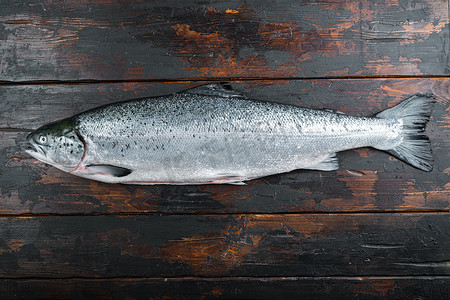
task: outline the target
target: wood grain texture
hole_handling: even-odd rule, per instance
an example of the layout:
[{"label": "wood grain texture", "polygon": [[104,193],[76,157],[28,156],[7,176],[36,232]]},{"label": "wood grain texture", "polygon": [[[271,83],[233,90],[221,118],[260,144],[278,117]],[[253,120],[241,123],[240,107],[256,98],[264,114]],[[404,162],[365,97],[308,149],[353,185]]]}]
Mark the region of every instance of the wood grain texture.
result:
[{"label": "wood grain texture", "polygon": [[450,293],[449,277],[395,277],[381,278],[377,277],[315,278],[306,278],[287,277],[283,278],[184,278],[177,278],[90,280],[82,279],[60,280],[25,280],[21,281],[5,280],[0,280],[0,296],[3,300],[16,299],[133,299],[163,299],[167,300],[182,299],[255,299],[267,300],[282,299],[315,299],[319,300],[331,298],[338,299],[439,299]]},{"label": "wood grain texture", "polygon": [[303,214],[232,215],[224,216],[210,215],[192,216],[188,215],[170,216],[65,216],[43,217],[0,218],[2,237],[0,245],[0,277],[14,278],[35,277],[54,278],[81,277],[85,278],[202,276],[211,277],[234,276],[343,276],[450,275],[450,237],[448,233],[450,229],[449,215],[444,213],[410,214]]},{"label": "wood grain texture", "polygon": [[73,85],[0,87],[0,99],[6,103],[0,115],[0,127],[5,128],[0,133],[0,166],[2,171],[0,177],[0,214],[47,213],[65,214],[162,212],[167,213],[189,213],[212,212],[216,213],[277,212],[402,211],[448,211],[450,204],[449,178],[450,174],[449,108],[450,80],[446,79],[374,79],[368,80],[338,80],[251,82],[233,84],[235,88],[247,94],[250,98],[318,108],[331,108],[355,115],[370,115],[396,104],[409,95],[418,92],[432,92],[438,97],[427,131],[431,139],[435,160],[434,170],[429,173],[414,169],[382,152],[371,149],[361,149],[339,153],[341,169],[335,172],[326,172],[301,170],[251,181],[245,186],[221,185],[191,186],[133,186],[104,184],[72,176],[35,160],[23,152],[23,142],[28,132],[8,128],[30,129],[96,106],[120,100],[168,93],[183,89],[197,83],[172,84],[128,83],[109,85]]},{"label": "wood grain texture", "polygon": [[[0,11],[0,299],[298,299],[447,299],[449,294],[450,267],[450,162],[450,113],[449,0],[272,1],[232,0],[205,1],[57,0],[2,1]],[[24,139],[31,129],[100,105],[128,99],[166,94],[209,81],[226,80],[250,98],[316,108],[330,108],[354,115],[369,116],[396,104],[409,95],[420,92],[433,92],[437,99],[427,131],[431,141],[435,162],[433,172],[427,173],[417,170],[381,152],[369,148],[339,153],[340,168],[337,172],[296,171],[251,181],[245,186],[217,185],[195,186],[129,186],[104,184],[75,177],[36,161],[24,153]]]},{"label": "wood grain texture", "polygon": [[445,75],[450,73],[448,48],[449,42],[448,1],[434,0],[402,1],[393,0],[372,2],[368,0],[356,1],[270,1],[217,1],[201,4],[196,1],[94,1],[26,0],[19,3],[4,1],[0,13],[0,51],[2,55],[0,66],[0,79],[17,81],[28,80],[54,80],[96,79],[105,80],[173,78],[250,77],[292,77],[392,75],[413,75],[422,74]]}]

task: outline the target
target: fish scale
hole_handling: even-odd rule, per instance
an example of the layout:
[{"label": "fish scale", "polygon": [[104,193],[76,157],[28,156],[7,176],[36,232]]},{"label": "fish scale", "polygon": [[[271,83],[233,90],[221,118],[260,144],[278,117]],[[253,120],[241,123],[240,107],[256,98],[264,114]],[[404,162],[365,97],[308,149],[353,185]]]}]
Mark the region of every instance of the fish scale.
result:
[{"label": "fish scale", "polygon": [[[325,110],[317,110],[282,104],[249,100],[232,90],[227,90],[222,85],[212,84],[165,96],[121,102],[101,107],[82,113],[62,122],[69,124],[67,130],[76,132],[84,148],[83,158],[75,165],[60,165],[55,159],[46,157],[48,162],[75,175],[105,182],[153,184],[160,183],[184,184],[221,183],[237,183],[259,177],[301,169],[334,170],[338,168],[335,152],[369,146],[395,153],[404,140],[409,141],[409,135],[422,142],[419,162],[404,156],[404,151],[396,156],[424,170],[429,163],[427,138],[421,133],[427,119],[416,124],[405,124],[400,116],[393,116],[396,110],[379,117],[356,117]],[[410,106],[423,109],[418,111],[419,116],[429,113],[432,96],[419,94]],[[32,145],[42,133],[39,129],[28,137]],[[419,126],[413,133],[405,134],[405,130]],[[408,106],[405,112],[410,113]]]}]

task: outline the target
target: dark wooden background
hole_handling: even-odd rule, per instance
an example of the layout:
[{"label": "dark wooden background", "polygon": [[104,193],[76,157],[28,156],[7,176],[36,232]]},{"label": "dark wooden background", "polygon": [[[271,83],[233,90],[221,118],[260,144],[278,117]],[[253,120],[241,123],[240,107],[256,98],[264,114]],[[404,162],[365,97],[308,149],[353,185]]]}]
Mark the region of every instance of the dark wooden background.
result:
[{"label": "dark wooden background", "polygon": [[[442,299],[450,295],[450,175],[449,128],[450,71],[449,0],[400,0],[234,1],[26,0],[0,2],[0,298],[202,299],[217,298],[290,299],[356,298],[371,299],[398,298],[421,299]],[[227,81],[251,98],[316,108],[332,108],[351,114],[368,116],[394,105],[412,93],[431,92],[438,98],[428,128],[435,160],[434,170],[428,173],[417,170],[384,153],[371,149],[360,149],[339,153],[340,170],[331,172],[301,170],[251,181],[245,186],[221,185],[189,186],[130,186],[105,184],[71,176],[31,158],[23,151],[24,139],[29,131],[49,122],[104,104],[132,98],[165,94],[212,81]]]}]

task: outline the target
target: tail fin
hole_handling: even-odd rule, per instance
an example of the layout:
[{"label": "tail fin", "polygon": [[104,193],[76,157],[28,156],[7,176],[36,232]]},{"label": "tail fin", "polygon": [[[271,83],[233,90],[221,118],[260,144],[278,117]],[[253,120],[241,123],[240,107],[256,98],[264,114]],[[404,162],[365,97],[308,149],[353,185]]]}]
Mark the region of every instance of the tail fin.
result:
[{"label": "tail fin", "polygon": [[424,94],[420,93],[412,96],[394,107],[383,111],[377,114],[376,117],[386,119],[401,119],[403,123],[402,130],[402,140],[401,144],[391,149],[387,150],[387,152],[419,169],[426,171],[431,171],[432,167],[433,159],[429,140],[425,133],[425,127],[431,114],[433,104],[435,101],[433,94]]}]

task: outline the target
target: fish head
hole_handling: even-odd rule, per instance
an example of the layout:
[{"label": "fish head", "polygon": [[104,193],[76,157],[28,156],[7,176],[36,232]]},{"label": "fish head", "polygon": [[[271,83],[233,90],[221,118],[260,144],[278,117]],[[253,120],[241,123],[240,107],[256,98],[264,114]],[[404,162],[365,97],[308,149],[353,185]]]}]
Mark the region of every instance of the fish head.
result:
[{"label": "fish head", "polygon": [[79,165],[83,158],[85,150],[85,145],[82,138],[76,129],[74,119],[65,119],[60,121],[44,125],[28,135],[27,140],[30,145],[25,151],[32,156],[39,160],[49,164],[57,168],[67,172],[71,171]]}]

